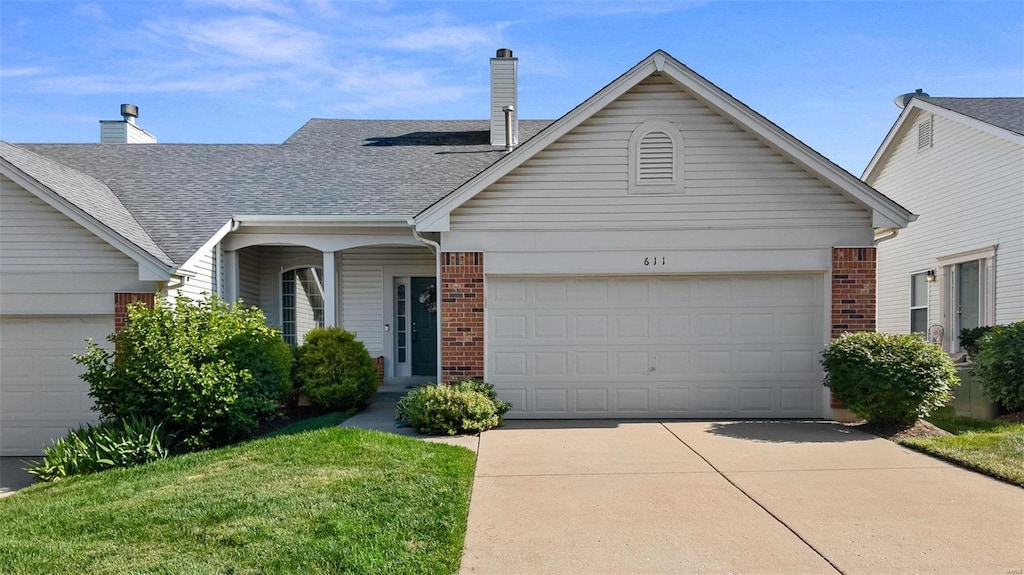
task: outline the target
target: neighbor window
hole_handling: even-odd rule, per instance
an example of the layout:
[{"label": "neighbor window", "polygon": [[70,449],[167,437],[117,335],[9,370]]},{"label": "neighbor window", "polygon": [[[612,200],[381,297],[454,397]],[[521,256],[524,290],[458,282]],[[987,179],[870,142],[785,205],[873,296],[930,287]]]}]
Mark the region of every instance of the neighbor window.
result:
[{"label": "neighbor window", "polygon": [[927,336],[928,324],[928,274],[925,272],[911,275],[910,314],[910,332],[917,333]]},{"label": "neighbor window", "polygon": [[306,334],[312,329],[324,326],[323,270],[317,267],[308,267],[284,271],[282,275],[282,331],[284,339],[289,343],[295,345],[301,344]]}]

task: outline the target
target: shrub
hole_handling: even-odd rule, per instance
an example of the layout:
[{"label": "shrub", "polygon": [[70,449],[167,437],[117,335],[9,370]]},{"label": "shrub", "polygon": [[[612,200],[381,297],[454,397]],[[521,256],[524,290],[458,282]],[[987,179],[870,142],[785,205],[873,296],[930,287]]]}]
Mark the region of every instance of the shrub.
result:
[{"label": "shrub", "polygon": [[95,426],[86,425],[70,431],[66,437],[55,440],[53,445],[43,449],[44,459],[33,463],[26,469],[29,473],[44,481],[54,481],[71,476],[97,472],[113,468],[129,467],[162,459],[168,456],[170,443],[173,439],[160,425],[145,417],[133,417],[125,420],[105,422]]},{"label": "shrub", "polygon": [[180,296],[172,305],[160,300],[151,310],[140,304],[130,307],[125,328],[107,338],[117,347],[114,354],[89,341],[87,353],[74,358],[86,368],[82,378],[88,382],[98,410],[108,419],[126,419],[132,416],[144,416],[160,422],[180,439],[183,449],[192,450],[226,444],[247,437],[264,421],[276,415],[278,405],[290,389],[291,353],[276,331],[266,326],[263,314],[257,309],[230,305],[215,297],[199,303]]},{"label": "shrub", "polygon": [[511,404],[498,399],[491,385],[477,381],[465,381],[450,385],[433,385],[416,388],[400,400],[396,408],[396,419],[407,418],[411,426],[421,433],[434,435],[441,434],[455,435],[461,433],[477,433],[500,425],[502,416],[511,408]]},{"label": "shrub", "polygon": [[986,394],[1012,412],[1024,412],[1024,322],[1017,322],[1009,325],[993,327],[989,333],[980,340],[980,352],[974,361],[973,370],[982,380],[982,386]]},{"label": "shrub", "polygon": [[845,334],[831,343],[823,353],[823,364],[826,372],[825,383],[840,402],[858,416],[877,424],[906,424],[928,415],[935,409],[945,405],[952,397],[952,389],[960,383],[949,356],[936,345],[926,342],[916,335],[902,335],[871,332]]},{"label": "shrub", "polygon": [[992,328],[991,326],[982,326],[971,329],[962,329],[959,335],[959,341],[960,345],[967,353],[972,360],[978,355],[980,342],[981,340]]},{"label": "shrub", "polygon": [[362,407],[375,392],[378,385],[378,377],[375,365],[363,343],[355,339],[355,335],[338,327],[314,329],[307,333],[304,344],[299,351],[297,378],[302,393],[309,397],[313,405],[323,410],[343,410]]}]

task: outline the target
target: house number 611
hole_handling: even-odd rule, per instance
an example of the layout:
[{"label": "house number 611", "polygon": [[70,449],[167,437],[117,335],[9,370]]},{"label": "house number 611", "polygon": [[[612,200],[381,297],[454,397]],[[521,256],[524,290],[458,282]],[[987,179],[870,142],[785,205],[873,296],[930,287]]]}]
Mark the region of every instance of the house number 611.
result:
[{"label": "house number 611", "polygon": [[655,266],[662,265],[662,266],[666,265],[665,257],[661,257],[659,262],[659,258],[655,256],[656,257],[645,257],[644,262],[644,266]]}]

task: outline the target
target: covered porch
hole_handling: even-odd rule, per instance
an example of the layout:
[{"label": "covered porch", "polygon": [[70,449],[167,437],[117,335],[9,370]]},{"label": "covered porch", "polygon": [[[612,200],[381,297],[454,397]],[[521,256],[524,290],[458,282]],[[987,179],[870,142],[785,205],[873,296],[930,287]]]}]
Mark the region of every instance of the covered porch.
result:
[{"label": "covered porch", "polygon": [[388,388],[403,388],[407,385],[438,380],[439,352],[439,307],[436,295],[438,261],[434,240],[416,235],[404,221],[365,218],[338,220],[311,217],[235,216],[235,227],[220,243],[224,284],[221,289],[226,300],[259,307],[266,315],[268,325],[278,328],[289,343],[299,346],[312,328],[339,326],[355,334],[373,357],[383,357],[383,374]]}]

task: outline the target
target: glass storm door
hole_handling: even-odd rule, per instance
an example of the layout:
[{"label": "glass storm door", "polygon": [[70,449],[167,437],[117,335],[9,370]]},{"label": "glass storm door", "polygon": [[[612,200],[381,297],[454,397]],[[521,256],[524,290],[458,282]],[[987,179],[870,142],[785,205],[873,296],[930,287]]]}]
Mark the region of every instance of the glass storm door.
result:
[{"label": "glass storm door", "polygon": [[433,376],[437,374],[437,349],[436,345],[437,325],[435,278],[430,277],[413,277],[410,281],[409,305],[410,311],[411,368],[412,375]]},{"label": "glass storm door", "polygon": [[981,266],[978,260],[957,264],[954,278],[955,284],[954,289],[956,312],[956,328],[953,335],[955,339],[963,329],[972,329],[980,326],[981,307],[980,302],[980,290],[981,284],[980,280]]}]

